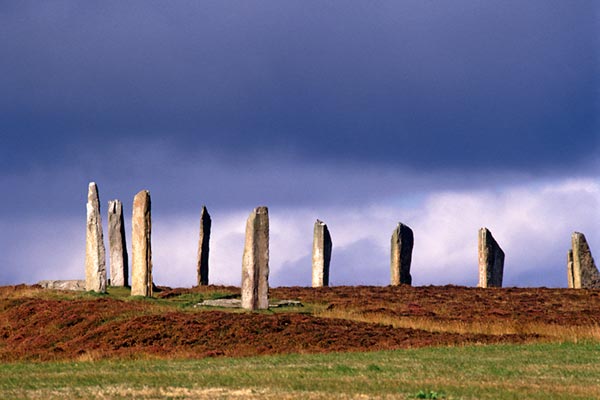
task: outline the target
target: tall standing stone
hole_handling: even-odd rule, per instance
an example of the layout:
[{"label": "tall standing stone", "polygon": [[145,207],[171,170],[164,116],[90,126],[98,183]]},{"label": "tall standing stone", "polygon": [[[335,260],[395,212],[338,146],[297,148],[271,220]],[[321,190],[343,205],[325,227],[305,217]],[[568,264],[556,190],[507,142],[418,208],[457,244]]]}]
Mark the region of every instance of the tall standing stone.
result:
[{"label": "tall standing stone", "polygon": [[246,225],[245,244],[242,263],[242,284],[241,293],[242,307],[249,310],[268,309],[268,300],[269,250],[269,226],[268,207],[257,207],[250,215]]},{"label": "tall standing stone", "polygon": [[197,259],[197,282],[198,286],[203,285],[208,285],[209,281],[209,245],[211,229],[211,218],[205,206],[203,205],[200,218],[200,228]]},{"label": "tall standing stone", "polygon": [[88,195],[86,207],[87,214],[86,233],[86,251],[85,260],[86,282],[86,290],[98,292],[102,293],[106,292],[106,258],[102,227],[98,189],[96,183],[90,182],[88,188]]},{"label": "tall standing stone", "polygon": [[317,219],[314,225],[314,227],[312,261],[312,287],[316,287],[329,286],[329,273],[332,248],[332,240],[327,225],[323,222]]},{"label": "tall standing stone", "polygon": [[574,265],[573,256],[573,250],[569,248],[567,255],[567,268],[568,288],[575,288],[574,275],[574,268],[573,263]]},{"label": "tall standing stone", "polygon": [[108,202],[108,228],[110,263],[110,280],[111,286],[128,286],[128,258],[126,245],[124,219],[123,212],[123,206],[121,200],[113,200]]},{"label": "tall standing stone", "polygon": [[143,190],[136,194],[133,204],[132,229],[132,271],[131,296],[142,296],[151,297],[153,293],[152,270],[151,235],[151,204],[150,195],[147,190]]},{"label": "tall standing stone", "polygon": [[397,285],[404,284],[411,285],[412,279],[410,272],[412,257],[412,253],[414,242],[414,238],[413,231],[407,226],[399,222],[391,237],[391,285]]},{"label": "tall standing stone", "polygon": [[589,246],[583,233],[575,232],[571,236],[572,248],[569,252],[571,258],[568,269],[571,276],[572,274],[572,284],[568,287],[579,288],[600,288],[600,274],[596,266]]},{"label": "tall standing stone", "polygon": [[483,288],[490,287],[502,287],[504,262],[505,254],[493,237],[490,231],[486,228],[481,228],[479,231],[478,247],[479,259],[479,282],[478,286]]}]

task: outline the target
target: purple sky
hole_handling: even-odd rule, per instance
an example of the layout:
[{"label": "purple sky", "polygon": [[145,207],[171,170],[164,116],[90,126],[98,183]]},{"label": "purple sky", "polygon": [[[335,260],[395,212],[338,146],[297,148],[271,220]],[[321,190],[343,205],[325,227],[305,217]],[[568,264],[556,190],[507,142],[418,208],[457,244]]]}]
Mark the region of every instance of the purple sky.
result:
[{"label": "purple sky", "polygon": [[87,182],[98,182],[105,225],[108,199],[120,198],[129,217],[134,193],[148,188],[153,200],[154,275],[158,284],[193,286],[200,207],[205,203],[212,215],[211,282],[240,285],[244,221],[255,206],[269,205],[271,220],[271,284],[276,285],[309,285],[312,225],[317,217],[328,223],[334,243],[331,271],[331,284],[387,284],[389,280],[389,240],[397,221],[406,223],[416,232],[412,274],[414,284],[477,284],[477,228],[487,225],[506,252],[505,284],[523,286],[566,286],[566,255],[572,231],[584,231],[597,259],[600,251],[600,7],[596,1],[454,1],[451,5],[432,1],[208,1],[0,2],[0,284],[83,277]]}]

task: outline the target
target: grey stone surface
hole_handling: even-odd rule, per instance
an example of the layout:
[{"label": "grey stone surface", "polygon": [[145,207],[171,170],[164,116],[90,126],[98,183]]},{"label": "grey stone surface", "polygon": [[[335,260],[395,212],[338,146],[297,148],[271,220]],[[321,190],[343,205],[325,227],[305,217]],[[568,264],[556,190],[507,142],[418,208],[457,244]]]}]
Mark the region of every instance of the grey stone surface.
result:
[{"label": "grey stone surface", "polygon": [[205,206],[203,205],[200,218],[200,228],[197,259],[197,285],[209,285],[209,245],[212,220]]},{"label": "grey stone surface", "polygon": [[123,211],[123,206],[121,201],[117,200],[113,200],[108,202],[108,234],[110,262],[110,282],[111,286],[128,286],[128,259],[125,235],[125,231]]},{"label": "grey stone surface", "polygon": [[571,238],[572,250],[568,253],[572,254],[572,264],[570,268],[572,272],[572,284],[568,287],[579,288],[584,288],[593,289],[600,288],[600,274],[595,264],[591,251],[584,234],[579,232],[574,232]]},{"label": "grey stone surface", "polygon": [[88,195],[86,207],[87,218],[86,225],[86,246],[85,261],[86,283],[86,290],[104,293],[106,290],[106,256],[103,236],[98,189],[96,183],[90,182],[88,188]]},{"label": "grey stone surface", "polygon": [[332,240],[327,225],[323,222],[317,219],[314,225],[312,259],[312,287],[316,287],[329,286],[329,279],[330,263],[332,251]]},{"label": "grey stone surface", "polygon": [[486,228],[481,228],[479,231],[478,245],[479,271],[479,282],[478,286],[483,288],[490,287],[502,287],[504,262],[505,254],[493,237],[490,231]]},{"label": "grey stone surface", "polygon": [[391,239],[391,285],[398,285],[403,284],[412,285],[412,277],[410,273],[412,258],[412,254],[414,243],[414,238],[413,231],[407,226],[399,222],[393,233]]},{"label": "grey stone surface", "polygon": [[242,274],[241,297],[242,307],[249,310],[266,309],[269,307],[268,300],[269,250],[269,219],[267,207],[257,207],[250,215],[247,221],[246,227],[245,242],[242,264]]},{"label": "grey stone surface", "polygon": [[131,292],[131,296],[144,296],[151,297],[153,293],[152,268],[151,233],[151,201],[149,192],[145,189],[136,194],[133,204],[132,225],[132,269]]},{"label": "grey stone surface", "polygon": [[[231,299],[213,299],[205,300],[195,305],[195,307],[212,307],[235,308],[241,308],[242,304],[241,299]],[[303,307],[303,305],[300,301],[294,300],[280,300],[278,301],[273,301],[269,302],[269,308],[292,307]]]},{"label": "grey stone surface", "polygon": [[36,283],[43,288],[48,289],[60,290],[77,291],[86,291],[86,280],[43,280]]}]

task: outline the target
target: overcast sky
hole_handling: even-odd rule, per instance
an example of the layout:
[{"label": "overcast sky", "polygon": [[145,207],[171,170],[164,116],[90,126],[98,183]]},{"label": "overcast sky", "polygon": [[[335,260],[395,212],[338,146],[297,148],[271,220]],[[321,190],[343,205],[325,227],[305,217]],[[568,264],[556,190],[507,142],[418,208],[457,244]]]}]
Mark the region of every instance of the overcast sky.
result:
[{"label": "overcast sky", "polygon": [[[210,281],[239,286],[245,221],[254,206],[269,205],[271,221],[271,285],[310,285],[312,229],[316,217],[328,223],[334,243],[331,270],[331,284],[389,284],[389,239],[398,221],[414,228],[413,283],[477,285],[477,229],[488,226],[506,253],[505,285],[566,287],[566,256],[572,231],[584,232],[597,259],[600,255],[600,4],[596,1],[392,1],[228,1],[0,2],[0,284],[33,283],[41,279],[80,279],[84,277],[85,207],[88,181],[98,182],[105,228],[108,199],[122,199],[128,219],[134,194],[146,188],[152,195],[154,276],[158,284],[189,287],[195,283],[195,262],[200,208],[205,203],[213,217]],[[125,221],[130,246],[130,220]]]}]

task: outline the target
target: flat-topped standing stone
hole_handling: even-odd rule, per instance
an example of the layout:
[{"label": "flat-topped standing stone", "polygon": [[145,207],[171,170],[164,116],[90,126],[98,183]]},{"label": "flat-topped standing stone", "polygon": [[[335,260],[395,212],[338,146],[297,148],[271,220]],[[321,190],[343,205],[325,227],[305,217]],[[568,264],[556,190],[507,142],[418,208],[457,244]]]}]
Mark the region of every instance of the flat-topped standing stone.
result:
[{"label": "flat-topped standing stone", "polygon": [[242,263],[242,283],[241,293],[242,307],[249,310],[268,309],[268,295],[269,255],[269,227],[268,208],[264,207],[258,207],[250,214],[246,225],[245,244]]},{"label": "flat-topped standing stone", "polygon": [[479,256],[479,282],[478,286],[483,288],[490,287],[502,287],[504,262],[505,254],[493,237],[490,231],[486,228],[481,228],[479,231],[478,250]]},{"label": "flat-topped standing stone", "polygon": [[209,244],[211,228],[211,218],[205,206],[202,207],[200,222],[200,230],[198,246],[197,265],[197,282],[198,286],[203,285],[208,285],[209,281]]},{"label": "flat-topped standing stone", "polygon": [[329,286],[329,276],[330,262],[332,250],[332,240],[327,225],[323,222],[317,219],[314,225],[313,250],[312,255],[312,287],[316,287]]},{"label": "flat-topped standing stone", "polygon": [[128,286],[128,258],[126,245],[125,232],[122,201],[118,200],[113,200],[108,202],[108,230],[110,261],[110,280],[111,286]]},{"label": "flat-topped standing stone", "polygon": [[569,253],[571,256],[571,267],[568,274],[572,274],[572,284],[568,287],[579,288],[586,288],[590,289],[600,288],[600,274],[596,266],[589,246],[583,233],[575,232],[571,236],[572,248]]},{"label": "flat-topped standing stone", "polygon": [[93,291],[102,293],[106,292],[106,258],[102,227],[98,189],[96,183],[90,182],[88,188],[88,197],[86,207],[87,214],[86,233],[86,251],[85,260],[86,282],[85,286],[87,291]]},{"label": "flat-topped standing stone", "polygon": [[407,226],[399,222],[391,237],[391,285],[397,285],[404,284],[411,285],[412,281],[410,271],[414,241],[413,231]]},{"label": "flat-topped standing stone", "polygon": [[151,297],[153,293],[152,270],[151,237],[151,204],[150,195],[147,190],[142,190],[135,196],[133,204],[132,227],[132,269],[131,292],[131,296],[142,296]]}]

